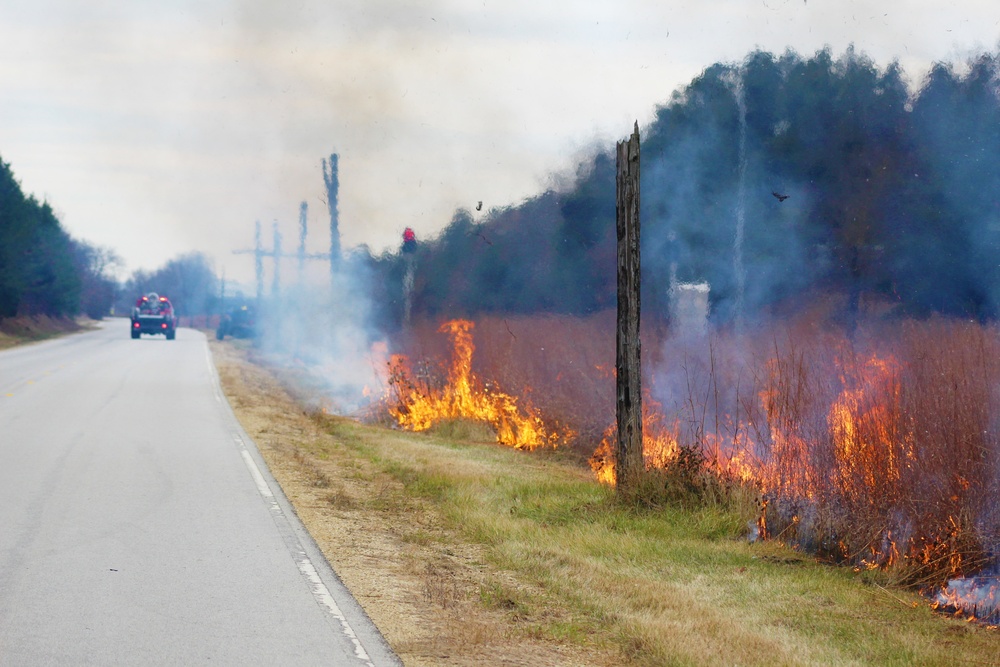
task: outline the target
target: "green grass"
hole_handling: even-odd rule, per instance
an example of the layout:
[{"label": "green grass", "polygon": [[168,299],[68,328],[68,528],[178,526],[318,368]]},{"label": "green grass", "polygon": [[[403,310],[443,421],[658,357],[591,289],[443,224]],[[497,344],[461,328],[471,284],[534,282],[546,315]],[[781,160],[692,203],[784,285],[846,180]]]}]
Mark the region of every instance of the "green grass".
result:
[{"label": "green grass", "polygon": [[478,596],[484,606],[506,612],[520,633],[544,639],[616,648],[629,665],[931,665],[1000,664],[1000,632],[936,615],[914,592],[871,585],[850,569],[830,566],[773,542],[749,544],[744,537],[745,516],[721,503],[695,508],[672,506],[651,508],[619,503],[612,492],[590,480],[589,472],[567,462],[490,445],[472,444],[435,435],[400,433],[332,419],[327,425],[348,453],[366,459],[402,484],[402,496],[390,494],[380,502],[404,504],[419,501],[435,508],[455,540],[484,546],[490,566],[505,576],[486,581]]}]

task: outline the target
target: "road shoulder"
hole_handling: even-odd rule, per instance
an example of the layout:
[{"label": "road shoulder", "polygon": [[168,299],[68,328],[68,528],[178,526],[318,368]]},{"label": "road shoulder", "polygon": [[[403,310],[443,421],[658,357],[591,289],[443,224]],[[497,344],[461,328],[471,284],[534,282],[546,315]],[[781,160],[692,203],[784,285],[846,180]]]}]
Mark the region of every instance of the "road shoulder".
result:
[{"label": "road shoulder", "polygon": [[377,470],[371,463],[324,429],[324,422],[339,419],[305,410],[273,374],[247,360],[246,353],[227,343],[210,343],[221,385],[240,423],[254,441],[276,480],[331,566],[406,665],[610,665],[608,654],[535,638],[519,627],[509,610],[491,608],[481,602],[483,591],[509,575],[491,568],[480,548],[463,542],[449,529],[430,503],[406,498],[400,481]]}]

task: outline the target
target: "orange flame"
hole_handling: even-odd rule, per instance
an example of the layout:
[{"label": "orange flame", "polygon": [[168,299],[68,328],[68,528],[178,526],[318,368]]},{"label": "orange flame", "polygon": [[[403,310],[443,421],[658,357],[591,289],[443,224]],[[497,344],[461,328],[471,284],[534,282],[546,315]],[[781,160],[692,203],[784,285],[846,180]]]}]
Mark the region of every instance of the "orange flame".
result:
[{"label": "orange flame", "polygon": [[417,388],[412,382],[408,361],[403,355],[395,355],[390,362],[390,385],[396,390],[397,400],[388,410],[402,428],[418,431],[426,430],[443,421],[455,419],[466,419],[489,424],[496,432],[498,442],[515,448],[531,450],[544,446],[555,447],[573,436],[568,430],[560,431],[548,428],[539,414],[529,405],[518,405],[518,399],[484,384],[472,371],[472,358],[475,349],[472,334],[474,323],[467,320],[454,320],[445,323],[439,328],[439,332],[448,334],[453,346],[453,357],[443,389]]},{"label": "orange flame", "polygon": [[[769,534],[766,517],[768,498],[792,501],[787,505],[826,503],[854,512],[879,512],[902,501],[906,479],[917,458],[914,433],[905,416],[901,386],[902,366],[893,356],[872,355],[856,364],[842,364],[840,390],[826,410],[825,432],[810,433],[800,421],[804,416],[795,402],[802,387],[795,385],[797,373],[782,367],[779,359],[768,360],[765,388],[757,394],[760,419],[755,426],[723,417],[725,438],[715,433],[697,433],[690,444],[681,441],[678,417],[670,422],[661,405],[643,396],[643,458],[647,469],[663,469],[675,463],[681,447],[696,446],[702,450],[706,470],[722,478],[752,485],[762,494],[761,513],[756,525],[760,536]],[[852,553],[861,568],[885,568],[905,560],[914,563],[940,563],[947,558],[950,572],[962,572],[962,549],[949,547],[966,531],[953,516],[951,532],[916,542],[888,526],[859,553]],[[615,425],[610,426],[589,462],[598,481],[612,486],[615,482]],[[754,433],[765,439],[767,445],[760,449],[749,434]],[[849,555],[848,545],[841,541],[838,548],[845,558]],[[793,525],[799,521],[797,516],[790,518]]]},{"label": "orange flame", "polygon": [[[827,416],[827,436],[832,446],[832,460],[817,461],[816,444],[805,437],[795,407],[788,400],[796,388],[782,384],[782,379],[791,376],[776,358],[767,362],[768,382],[758,396],[766,425],[764,433],[769,441],[765,456],[757,456],[750,425],[729,419],[724,430],[735,435],[724,438],[712,433],[700,434],[691,445],[702,448],[705,469],[723,478],[752,485],[765,495],[812,502],[832,492],[862,505],[894,494],[904,470],[914,457],[911,439],[902,426],[899,383],[900,366],[892,357],[871,356],[849,377],[841,377],[844,388],[830,407]],[[669,424],[660,404],[644,395],[643,410],[643,458],[647,469],[663,469],[675,463],[679,449],[679,419]],[[600,483],[615,484],[615,425],[610,426],[589,462]],[[870,547],[870,560],[882,567],[898,561],[905,548],[898,545],[888,530],[877,547]],[[757,525],[761,534],[768,533],[764,521],[765,502]]]},{"label": "orange flame", "polygon": [[[646,395],[643,399],[643,458],[646,469],[662,469],[668,467],[677,457],[679,450],[678,440],[679,422],[675,421],[668,426],[660,404]],[[588,461],[598,481],[607,485],[614,485],[616,481],[616,457],[615,450],[617,439],[616,423],[605,429],[600,445]]]},{"label": "orange flame", "polygon": [[913,448],[909,435],[903,427],[902,411],[900,405],[899,368],[895,359],[872,356],[861,369],[858,377],[843,392],[831,407],[828,418],[837,463],[835,483],[840,492],[848,497],[865,498],[876,496],[889,497],[896,495],[902,469],[913,457]]},{"label": "orange flame", "polygon": [[1000,576],[979,576],[956,579],[952,580],[934,596],[931,607],[940,611],[951,613],[958,618],[969,620],[977,620],[989,626],[1000,627]]}]

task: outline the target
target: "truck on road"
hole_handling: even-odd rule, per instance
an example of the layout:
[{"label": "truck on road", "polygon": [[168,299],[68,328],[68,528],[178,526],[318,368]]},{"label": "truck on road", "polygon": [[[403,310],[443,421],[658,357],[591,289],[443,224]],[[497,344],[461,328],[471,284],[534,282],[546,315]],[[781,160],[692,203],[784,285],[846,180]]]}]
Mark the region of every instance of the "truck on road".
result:
[{"label": "truck on road", "polygon": [[139,339],[142,334],[164,334],[167,340],[174,340],[176,335],[176,317],[171,303],[165,296],[161,296],[154,292],[149,293],[137,299],[131,315],[131,339]]}]

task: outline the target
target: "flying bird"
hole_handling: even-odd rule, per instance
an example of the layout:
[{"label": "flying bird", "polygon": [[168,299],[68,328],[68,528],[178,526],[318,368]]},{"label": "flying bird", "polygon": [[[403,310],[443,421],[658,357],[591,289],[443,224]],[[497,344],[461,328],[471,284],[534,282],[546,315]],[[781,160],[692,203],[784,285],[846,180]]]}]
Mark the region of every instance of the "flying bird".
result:
[{"label": "flying bird", "polygon": [[775,191],[772,191],[772,195],[780,202],[783,202],[790,197],[787,195],[781,194]]}]

